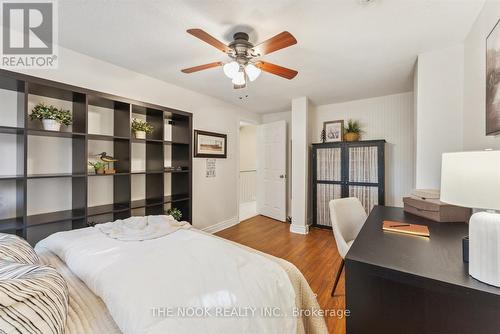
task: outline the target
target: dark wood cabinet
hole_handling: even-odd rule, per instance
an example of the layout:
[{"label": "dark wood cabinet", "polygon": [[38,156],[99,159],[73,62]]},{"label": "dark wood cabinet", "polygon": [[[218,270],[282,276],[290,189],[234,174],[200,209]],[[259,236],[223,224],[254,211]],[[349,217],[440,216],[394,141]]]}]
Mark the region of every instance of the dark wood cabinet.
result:
[{"label": "dark wood cabinet", "polygon": [[[0,232],[17,234],[24,237],[32,244],[54,232],[73,229],[141,214],[163,214],[170,205],[182,210],[183,220],[192,221],[192,113],[143,102],[0,69],[0,144],[12,147],[0,159],[0,191],[7,191],[12,195],[0,197]],[[49,136],[60,144],[68,145],[71,151],[70,156],[56,157],[60,160],[69,161],[69,170],[61,174],[56,170],[43,174],[30,172],[30,167],[41,162],[29,158],[34,150],[30,145],[37,142],[45,142]],[[58,131],[47,131],[42,129],[40,122],[30,120],[29,115],[34,105],[39,102],[61,106],[71,111],[73,124]],[[101,151],[99,147],[105,147],[119,161],[113,164],[117,174],[99,175],[88,171],[88,159]],[[67,203],[64,199],[70,197],[69,204],[62,210],[31,213],[30,205],[44,197],[57,196],[57,200]],[[136,139],[131,132],[131,119],[135,117],[141,118],[153,125],[154,131],[144,139]],[[133,146],[142,145],[144,153],[141,159],[141,170],[134,170]],[[69,194],[63,189],[45,194],[39,190],[48,184],[53,186],[63,181],[68,185]],[[90,195],[104,191],[109,195],[109,200],[96,204],[88,199]],[[143,196],[135,199],[131,193],[139,188]],[[105,131],[98,132],[102,122],[110,125]],[[100,119],[95,118],[98,113],[107,114]],[[42,159],[56,159],[52,154]],[[139,177],[143,182],[133,182]]]},{"label": "dark wood cabinet", "polygon": [[385,205],[385,140],[370,140],[368,141],[325,143],[312,145],[312,178],[313,196],[312,200],[313,206],[313,225],[320,227],[331,227],[329,212],[329,203],[332,199],[350,197],[356,197],[360,199],[367,213],[376,205]]}]

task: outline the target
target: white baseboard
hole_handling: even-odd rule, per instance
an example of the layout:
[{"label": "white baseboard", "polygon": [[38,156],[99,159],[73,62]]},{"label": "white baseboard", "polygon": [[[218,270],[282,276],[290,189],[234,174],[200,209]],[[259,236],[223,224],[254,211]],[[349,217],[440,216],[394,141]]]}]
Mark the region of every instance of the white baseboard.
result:
[{"label": "white baseboard", "polygon": [[239,218],[240,222],[247,219],[254,217],[257,215],[257,202],[253,201],[251,202],[240,203],[239,216]]},{"label": "white baseboard", "polygon": [[235,225],[239,224],[239,222],[238,217],[234,217],[232,218],[215,224],[204,228],[203,227],[202,231],[213,234],[220,231]]},{"label": "white baseboard", "polygon": [[290,226],[290,230],[292,233],[303,234],[308,234],[309,228],[309,226],[308,225],[304,226],[291,224]]}]

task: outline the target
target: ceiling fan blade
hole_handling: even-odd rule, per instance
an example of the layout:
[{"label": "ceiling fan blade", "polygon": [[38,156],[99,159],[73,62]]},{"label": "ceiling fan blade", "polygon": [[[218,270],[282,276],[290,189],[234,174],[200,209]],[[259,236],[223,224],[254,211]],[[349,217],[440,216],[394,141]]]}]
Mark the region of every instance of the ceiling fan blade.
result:
[{"label": "ceiling fan blade", "polygon": [[221,51],[225,53],[228,53],[232,51],[232,49],[203,30],[201,29],[188,29],[187,32],[192,35],[205,42],[213,46]]},{"label": "ceiling fan blade", "polygon": [[270,63],[262,61],[255,63],[255,66],[259,68],[263,71],[288,79],[293,79],[298,73],[297,71],[277,65]]},{"label": "ceiling fan blade", "polygon": [[284,48],[288,47],[297,43],[297,41],[293,35],[286,31],[285,31],[257,45],[253,49],[258,56],[262,56]]},{"label": "ceiling fan blade", "polygon": [[180,70],[184,73],[191,73],[199,71],[204,70],[215,67],[222,66],[223,64],[223,62],[222,62],[218,61],[220,62],[215,62],[197,66],[184,69]]}]

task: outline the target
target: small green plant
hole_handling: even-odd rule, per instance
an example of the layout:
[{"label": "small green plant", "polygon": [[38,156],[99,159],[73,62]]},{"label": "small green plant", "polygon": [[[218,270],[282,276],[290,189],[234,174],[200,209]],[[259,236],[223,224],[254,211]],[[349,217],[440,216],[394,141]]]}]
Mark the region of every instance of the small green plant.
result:
[{"label": "small green plant", "polygon": [[106,166],[107,165],[103,162],[98,161],[96,162],[89,162],[89,165],[93,167],[94,169],[98,170],[100,169],[104,169]]},{"label": "small green plant", "polygon": [[153,131],[154,127],[150,124],[148,122],[137,119],[134,118],[132,121],[131,127],[133,131],[143,131],[147,134],[151,134]]},{"label": "small green plant", "polygon": [[180,221],[182,217],[182,213],[179,209],[175,208],[171,208],[167,210],[167,214],[172,216],[175,220]]},{"label": "small green plant", "polygon": [[63,125],[69,126],[72,122],[72,116],[69,110],[65,110],[61,108],[61,109],[51,105],[47,105],[42,102],[37,104],[32,110],[30,117],[31,120],[36,120],[34,119],[42,120],[46,119],[55,120]]},{"label": "small green plant", "polygon": [[361,129],[358,121],[353,121],[352,119],[350,120],[349,120],[347,125],[345,128],[345,132],[348,133],[354,133],[359,134],[363,131]]}]

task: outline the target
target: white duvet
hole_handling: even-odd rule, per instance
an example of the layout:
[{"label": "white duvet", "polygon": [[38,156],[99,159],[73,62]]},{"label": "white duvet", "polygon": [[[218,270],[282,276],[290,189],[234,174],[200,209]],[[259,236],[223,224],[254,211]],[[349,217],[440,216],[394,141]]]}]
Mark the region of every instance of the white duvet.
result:
[{"label": "white duvet", "polygon": [[39,242],[37,246],[47,248],[61,258],[73,272],[97,295],[101,297],[118,326],[125,334],[154,333],[219,333],[268,333],[276,334],[280,333],[295,334],[297,324],[293,312],[295,305],[295,293],[287,275],[279,265],[257,254],[251,253],[230,243],[193,230],[180,230],[160,238],[143,241],[122,241],[111,239],[96,228],[86,228],[65,232],[56,233]]}]

